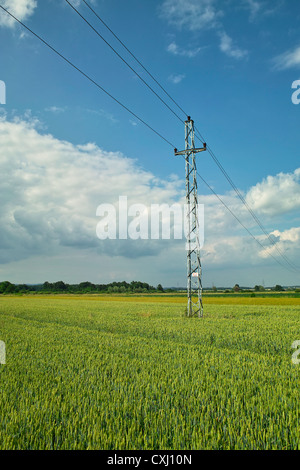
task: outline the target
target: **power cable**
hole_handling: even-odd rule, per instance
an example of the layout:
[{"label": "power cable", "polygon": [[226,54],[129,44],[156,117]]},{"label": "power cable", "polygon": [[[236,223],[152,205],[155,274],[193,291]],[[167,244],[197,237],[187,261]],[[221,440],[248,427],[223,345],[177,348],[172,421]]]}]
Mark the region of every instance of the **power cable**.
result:
[{"label": "power cable", "polygon": [[[263,250],[268,250],[271,248],[269,247],[265,247],[252,233],[241,221],[228,206],[223,200],[214,190],[197,171],[198,176],[202,181],[209,189],[218,199],[237,221],[247,232],[260,246]],[[287,269],[292,270],[294,273],[296,269],[292,266],[289,268],[281,263],[281,262],[270,253],[268,254],[279,264],[284,268]]]},{"label": "power cable", "polygon": [[279,254],[286,262],[288,264],[294,269],[299,270],[299,269],[294,263],[290,261],[284,253],[279,249],[277,245],[266,230],[263,225],[249,205],[239,190],[234,183],[215,155],[211,148],[207,145],[207,150],[231,186],[254,220],[271,243]]},{"label": "power cable", "polygon": [[112,30],[104,21],[99,15],[91,6],[86,0],[82,0],[85,4],[92,12],[102,23],[107,29],[117,40],[134,59],[150,77],[160,88],[185,116],[189,115],[182,109],[182,108],[172,97],[160,83],[141,62],[130,50],[124,43]]},{"label": "power cable", "polygon": [[[264,251],[269,250],[270,250],[270,247],[267,247],[262,244],[252,233],[235,214],[228,206],[223,200],[206,181],[200,174],[196,169],[196,174],[201,180],[216,197],[222,204],[231,214],[237,221],[247,232],[251,237]],[[280,266],[293,272],[295,272],[295,268],[293,266],[292,268],[288,267],[283,264],[276,258],[270,253],[269,254]],[[182,156],[186,163],[186,161],[184,155],[182,155]],[[188,162],[189,166],[193,166]]]},{"label": "power cable", "polygon": [[65,0],[66,2],[85,22],[105,43],[129,68],[150,90],[178,119],[181,123],[185,123],[184,122],[178,115],[155,91],[131,66],[116,50],[116,49],[112,47],[110,43],[100,34],[98,30],[94,28],[91,24],[69,1],[70,0]]},{"label": "power cable", "polygon": [[122,103],[111,94],[107,91],[98,83],[87,74],[74,64],[62,54],[59,52],[45,40],[33,31],[21,21],[5,8],[0,4],[0,8],[16,21],[45,45],[66,62],[86,78],[97,87],[118,104],[147,127],[158,136],[173,148],[174,148],[174,145],[146,122],[135,113],[128,108],[127,106]]},{"label": "power cable", "polygon": [[[28,31],[32,34],[61,58],[117,103],[167,143],[172,147],[175,148],[174,144],[173,144],[147,123],[135,113],[108,92],[98,83],[90,77],[78,67],[32,30],[0,4],[0,8],[4,11]],[[279,253],[292,269],[298,269],[278,248],[257,217],[247,203],[209,146],[206,147],[215,162],[218,166],[245,206],[269,240],[275,247]],[[168,108],[181,122],[184,122],[147,83],[120,55],[100,34],[79,12],[68,0],[65,0],[78,14],[96,33],[118,56],[143,82]],[[197,171],[197,174],[204,183],[226,208],[236,219],[239,223],[247,232],[264,250],[269,248],[264,247],[218,195]],[[157,81],[129,50],[117,37],[90,6],[85,0],[82,1],[88,6],[119,41],[151,77],[179,108],[184,114],[186,114],[178,104],[171,97]],[[201,141],[203,143],[204,139],[196,127],[195,128]],[[277,262],[279,261],[271,255]]]},{"label": "power cable", "polygon": [[[294,269],[298,269],[298,267],[288,259],[284,253],[283,254],[274,241],[270,236],[258,218],[244,198],[215,155],[211,148],[207,146],[208,151],[215,162],[242,202],[245,206],[257,224],[278,252],[289,265]],[[187,114],[153,76],[149,71],[136,57],[129,49],[119,38],[91,6],[86,0],[82,0],[85,4],[102,23],[127,51],[147,73],[164,92],[183,113],[187,116]],[[120,58],[124,61],[124,60],[111,46],[88,22],[78,11],[76,8],[72,6],[68,0],[65,1],[87,22],[102,39],[107,43]],[[201,142],[204,143],[205,141],[199,130],[195,127],[196,132],[199,137]],[[170,109],[173,114],[174,112],[154,91],[151,87],[150,88],[161,101]],[[140,79],[149,87],[149,85],[137,74]],[[133,70],[129,64],[125,61],[126,64]],[[178,119],[183,122],[180,118]],[[178,117],[176,113],[174,114]]]}]

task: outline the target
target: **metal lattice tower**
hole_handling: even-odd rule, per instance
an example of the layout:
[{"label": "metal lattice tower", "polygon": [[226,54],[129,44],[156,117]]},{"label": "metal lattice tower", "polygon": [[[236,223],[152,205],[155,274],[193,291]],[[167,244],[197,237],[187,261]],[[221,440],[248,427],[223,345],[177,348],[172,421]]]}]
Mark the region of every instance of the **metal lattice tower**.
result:
[{"label": "metal lattice tower", "polygon": [[194,135],[194,122],[189,116],[185,122],[185,150],[181,151],[174,150],[175,155],[185,155],[186,189],[186,239],[187,261],[187,317],[196,316],[203,317],[202,291],[202,272],[200,256],[200,237],[198,211],[197,180],[196,153],[207,150],[205,142],[202,148],[195,148]]}]

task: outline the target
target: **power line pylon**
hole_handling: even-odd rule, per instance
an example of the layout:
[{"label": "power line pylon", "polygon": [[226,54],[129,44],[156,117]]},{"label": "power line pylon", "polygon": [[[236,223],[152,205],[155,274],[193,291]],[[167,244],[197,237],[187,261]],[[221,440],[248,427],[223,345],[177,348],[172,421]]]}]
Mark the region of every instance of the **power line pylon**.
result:
[{"label": "power line pylon", "polygon": [[175,155],[185,155],[186,189],[186,230],[187,270],[187,317],[196,316],[203,317],[202,289],[202,271],[200,255],[200,232],[198,212],[197,177],[196,154],[206,150],[206,143],[204,143],[202,148],[195,148],[194,133],[194,122],[189,116],[185,122],[185,150],[181,151],[174,150]]}]

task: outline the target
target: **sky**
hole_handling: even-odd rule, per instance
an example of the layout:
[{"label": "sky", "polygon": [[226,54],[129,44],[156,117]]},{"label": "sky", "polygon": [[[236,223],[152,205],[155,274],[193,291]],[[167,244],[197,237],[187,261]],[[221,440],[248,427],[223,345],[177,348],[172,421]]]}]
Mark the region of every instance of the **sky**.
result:
[{"label": "sky", "polygon": [[[98,283],[139,280],[155,285],[180,287],[186,285],[186,252],[184,239],[146,237],[134,239],[100,239],[97,230],[101,217],[98,207],[114,207],[119,217],[119,197],[126,197],[129,209],[128,224],[135,222],[133,205],[142,204],[151,227],[151,207],[155,204],[185,204],[185,160],[174,156],[174,148],[184,149],[184,120],[189,116],[272,240],[273,245],[243,204],[208,152],[197,153],[197,167],[199,174],[218,196],[199,178],[197,199],[204,209],[201,231],[204,239],[201,250],[203,286],[300,285],[299,271],[292,269],[291,264],[299,265],[300,245],[300,6],[297,0],[89,0],[89,5],[138,59],[139,65],[82,0],[69,1],[93,27],[94,31],[65,0],[0,0],[0,4],[86,75],[78,71],[2,10],[0,18],[0,280],[29,284],[62,280],[68,283],[87,281]],[[129,64],[130,69],[108,44]],[[155,82],[140,64],[150,72]]]}]

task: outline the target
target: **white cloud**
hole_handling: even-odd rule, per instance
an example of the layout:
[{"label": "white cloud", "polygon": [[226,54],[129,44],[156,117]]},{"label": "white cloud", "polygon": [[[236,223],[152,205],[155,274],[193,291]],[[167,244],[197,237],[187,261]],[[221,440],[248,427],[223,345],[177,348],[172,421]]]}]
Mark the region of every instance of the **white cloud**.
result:
[{"label": "white cloud", "polygon": [[284,1],[280,0],[243,0],[243,3],[248,10],[249,10],[250,14],[249,18],[250,22],[256,21],[271,15],[273,15],[279,11],[284,5]]},{"label": "white cloud", "polygon": [[179,49],[176,43],[174,42],[172,42],[172,44],[171,42],[167,48],[167,51],[175,55],[178,55],[179,51]]},{"label": "white cloud", "polygon": [[[116,204],[120,195],[128,195],[128,203],[139,202],[148,205],[150,201],[154,203],[167,202],[178,197],[178,184],[174,181],[160,181],[152,174],[138,168],[133,160],[125,157],[120,153],[106,152],[92,143],[82,146],[55,139],[52,135],[43,135],[36,130],[36,120],[26,121],[20,119],[10,122],[4,116],[0,121],[0,174],[2,175],[0,189],[1,204],[0,209],[0,262],[7,262],[40,254],[56,253],[59,247],[75,247],[79,249],[103,249],[103,244],[96,238],[96,226],[99,220],[96,216],[96,208],[103,203]],[[111,253],[129,256],[141,256],[141,248],[138,243],[125,245],[119,242],[110,245]],[[162,247],[150,244],[144,248],[143,254],[159,252]]]},{"label": "white cloud", "polygon": [[[37,0],[3,0],[1,3],[3,7],[15,16],[21,21],[28,19],[33,14],[35,9],[37,6]],[[12,27],[16,26],[17,22],[5,12],[1,9],[0,16],[0,26]]]},{"label": "white cloud", "polygon": [[[276,243],[269,247],[269,249],[261,255],[264,257],[271,255],[278,258],[278,252],[284,253],[289,259],[292,262],[299,259],[300,235],[300,227],[293,227],[284,231],[275,230],[270,234],[273,238]],[[280,258],[281,263],[283,258]],[[296,261],[296,265],[298,264]]]},{"label": "white cloud", "polygon": [[185,77],[185,75],[183,74],[174,74],[170,76],[169,75],[168,80],[174,84],[179,84]]},{"label": "white cloud", "polygon": [[300,168],[294,171],[294,173],[280,173],[275,176],[269,176],[261,182],[250,189],[247,195],[247,201],[253,210],[268,215],[276,215],[288,213],[294,211],[298,211],[300,208]]},{"label": "white cloud", "polygon": [[46,112],[50,112],[56,114],[60,114],[65,112],[66,110],[66,108],[62,107],[55,106],[51,106],[51,107],[45,109]]},{"label": "white cloud", "polygon": [[[117,204],[120,195],[128,195],[128,204],[141,203],[148,207],[152,203],[165,203],[184,202],[184,183],[172,174],[168,180],[159,180],[152,173],[140,169],[134,161],[117,152],[106,152],[93,143],[78,145],[59,140],[48,134],[42,134],[36,127],[37,123],[35,119],[8,121],[4,115],[0,121],[0,226],[0,273],[2,279],[7,279],[6,273],[23,273],[17,282],[32,282],[62,278],[67,282],[98,279],[102,282],[117,278],[156,280],[170,286],[177,280],[185,277],[185,254],[184,240],[114,240],[100,241],[96,235],[96,227],[99,219],[96,215],[96,208],[103,203]],[[252,266],[274,265],[274,260],[263,251],[213,195],[199,195],[199,201],[205,205],[205,230],[202,256],[205,269],[234,268],[241,269]],[[268,178],[251,189],[245,196],[247,201],[258,214],[264,214],[282,251],[286,251],[292,260],[300,256],[299,227],[280,229],[270,222],[274,213],[294,211],[299,207],[299,169],[291,175],[280,175]],[[248,228],[253,230],[253,220],[235,194],[220,194],[222,199]],[[265,238],[256,226],[254,233],[264,244]],[[84,271],[75,272],[75,266],[84,266]],[[26,277],[26,265],[29,270]]]},{"label": "white cloud", "polygon": [[248,51],[244,50],[241,49],[234,45],[233,42],[232,38],[228,36],[225,32],[221,32],[223,33],[220,33],[220,50],[230,57],[232,57],[236,59],[241,59],[248,55]]},{"label": "white cloud", "polygon": [[191,31],[201,30],[205,28],[211,28],[216,26],[219,18],[222,14],[222,12],[217,10],[214,5],[216,1],[212,0],[189,0],[188,2],[185,0],[165,0],[160,8],[160,15],[164,18],[171,24],[179,28],[185,28]]},{"label": "white cloud", "polygon": [[300,46],[298,46],[292,50],[287,51],[277,56],[273,59],[273,64],[275,69],[277,70],[281,70],[293,68],[300,68]]},{"label": "white cloud", "polygon": [[299,227],[297,228],[293,228],[280,232],[278,229],[271,233],[278,239],[283,242],[296,242],[300,240],[300,229]]},{"label": "white cloud", "polygon": [[245,4],[246,4],[250,11],[250,21],[253,21],[257,16],[259,12],[261,12],[262,7],[262,3],[256,0],[245,0]]},{"label": "white cloud", "polygon": [[[300,255],[300,227],[294,227],[281,230],[268,230],[268,226],[273,227],[276,223],[269,214],[262,219],[258,210],[254,211],[262,221],[270,238],[276,243],[272,244],[267,237],[255,223],[249,213],[243,205],[237,201],[236,196],[220,195],[221,198],[239,219],[251,232],[257,241],[249,235],[246,232],[236,220],[219,204],[212,200],[206,202],[205,231],[205,242],[202,251],[203,264],[207,266],[211,269],[216,268],[220,269],[226,267],[229,271],[233,269],[247,269],[259,266],[262,270],[268,266],[273,266],[274,275],[278,274],[278,269],[282,276],[287,274],[281,265],[288,266],[278,252],[284,253],[291,262],[298,259]],[[274,258],[278,260],[280,264],[276,263]],[[284,219],[281,218],[281,224]]]},{"label": "white cloud", "polygon": [[[245,58],[249,52],[234,45],[232,38],[222,31],[222,24],[220,19],[223,15],[223,11],[215,7],[216,0],[191,0],[188,2],[184,0],[165,0],[160,9],[161,17],[165,19],[171,24],[180,29],[184,28],[190,31],[201,31],[204,29],[212,28],[216,30],[216,34],[220,37],[220,50],[230,57],[237,59]],[[199,53],[202,48],[182,48],[177,45],[175,41],[172,41],[166,50],[174,55],[180,56],[193,57]],[[250,0],[247,3],[251,10],[252,15],[260,10],[260,4],[256,1]]]},{"label": "white cloud", "polygon": [[181,56],[191,58],[195,57],[201,50],[202,49],[201,47],[186,49],[179,47],[174,41],[170,43],[167,48],[167,51],[176,56]]}]

